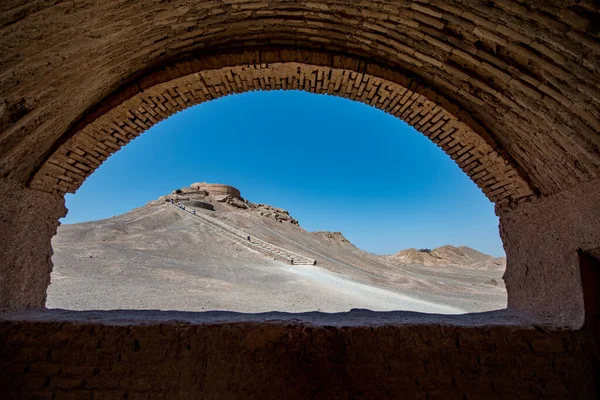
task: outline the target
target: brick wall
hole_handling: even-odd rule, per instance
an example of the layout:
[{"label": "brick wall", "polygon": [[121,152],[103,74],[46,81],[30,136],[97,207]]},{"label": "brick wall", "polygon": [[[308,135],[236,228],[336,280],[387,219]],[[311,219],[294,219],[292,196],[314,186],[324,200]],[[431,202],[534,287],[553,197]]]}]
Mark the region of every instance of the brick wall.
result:
[{"label": "brick wall", "polygon": [[595,398],[590,341],[583,333],[528,324],[505,312],[457,316],[451,319],[412,313],[380,313],[358,311],[342,314],[260,314],[255,316],[230,313],[116,312],[73,312],[47,311],[39,314],[10,316],[0,323],[0,390],[5,398],[74,399],[151,399],[244,398],[271,399],[430,398],[472,399],[491,398]]}]

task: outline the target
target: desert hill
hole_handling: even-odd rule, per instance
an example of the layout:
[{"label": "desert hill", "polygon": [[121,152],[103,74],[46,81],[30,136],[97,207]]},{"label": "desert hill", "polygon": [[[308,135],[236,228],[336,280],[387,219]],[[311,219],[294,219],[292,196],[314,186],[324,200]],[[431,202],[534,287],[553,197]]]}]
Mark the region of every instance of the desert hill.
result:
[{"label": "desert hill", "polygon": [[418,249],[410,248],[386,257],[388,261],[393,263],[420,264],[427,266],[434,266],[447,267],[445,266],[479,269],[492,269],[505,268],[505,257],[497,258],[477,251],[471,248],[465,246],[455,247],[450,245],[446,245],[432,249]]},{"label": "desert hill", "polygon": [[[308,232],[285,210],[267,204],[257,204],[243,198],[238,190],[229,186],[199,183],[172,193],[122,215],[103,220],[60,226],[53,243],[55,265],[48,294],[48,308],[90,309],[139,308],[192,310],[226,310],[252,312],[277,310],[294,312],[318,310],[332,312],[361,308],[377,310],[405,310],[440,313],[456,313],[491,310],[506,307],[506,296],[501,277],[504,269],[503,261],[465,247],[443,246],[430,251],[406,250],[390,256],[375,255],[357,248],[339,232]],[[300,260],[315,260],[317,265],[297,265]]]}]

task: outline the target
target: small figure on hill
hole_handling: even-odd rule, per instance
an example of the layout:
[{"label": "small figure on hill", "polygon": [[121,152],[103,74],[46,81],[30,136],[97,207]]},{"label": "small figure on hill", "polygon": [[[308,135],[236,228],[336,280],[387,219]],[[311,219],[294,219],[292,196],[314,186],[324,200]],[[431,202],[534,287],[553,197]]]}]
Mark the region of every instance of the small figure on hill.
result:
[{"label": "small figure on hill", "polygon": [[251,239],[250,235],[247,236],[247,237],[247,238],[250,243]]},{"label": "small figure on hill", "polygon": [[196,210],[192,210],[192,214],[195,215],[196,215]]}]

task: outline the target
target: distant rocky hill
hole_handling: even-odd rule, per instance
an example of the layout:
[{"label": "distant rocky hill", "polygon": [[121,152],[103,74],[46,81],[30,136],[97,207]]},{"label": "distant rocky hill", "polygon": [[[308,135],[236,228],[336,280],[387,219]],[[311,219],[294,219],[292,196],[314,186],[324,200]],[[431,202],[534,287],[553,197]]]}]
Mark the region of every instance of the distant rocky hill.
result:
[{"label": "distant rocky hill", "polygon": [[313,232],[314,235],[327,241],[333,243],[344,244],[348,244],[354,246],[341,232],[320,231],[317,231]]},{"label": "distant rocky hill", "polygon": [[421,264],[425,266],[444,266],[465,267],[477,269],[496,269],[505,268],[506,262],[504,257],[497,258],[477,251],[471,248],[465,246],[455,247],[450,245],[447,245],[432,249],[420,249],[410,248],[384,258],[394,264]]}]

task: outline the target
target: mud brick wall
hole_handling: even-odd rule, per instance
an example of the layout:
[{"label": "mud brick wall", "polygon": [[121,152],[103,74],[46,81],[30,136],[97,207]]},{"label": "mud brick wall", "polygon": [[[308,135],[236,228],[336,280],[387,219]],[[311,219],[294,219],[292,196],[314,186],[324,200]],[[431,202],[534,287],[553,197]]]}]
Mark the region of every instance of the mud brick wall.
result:
[{"label": "mud brick wall", "polygon": [[515,207],[496,206],[496,212],[500,219],[500,232],[507,258],[507,266],[503,278],[506,284],[508,296],[508,307],[544,315],[575,327],[581,326],[584,321],[584,303],[580,262],[578,251],[600,247],[600,179],[579,185],[571,189],[552,196],[544,196],[530,202],[523,203]]},{"label": "mud brick wall", "polygon": [[[249,321],[173,322],[182,315],[172,314],[153,324],[106,318],[104,322],[86,321],[86,313],[79,313],[76,321],[0,321],[0,390],[6,399],[26,398],[55,399],[137,399],[258,398],[262,399],[439,398],[459,399],[504,398],[594,398],[594,380],[589,342],[583,333],[534,327],[470,325],[449,326],[445,323],[420,323],[416,320],[400,325],[379,324],[369,325],[369,312],[355,311],[345,315],[365,318],[366,326],[356,326],[356,320],[347,324],[326,316],[289,315],[285,316],[261,315],[264,319],[275,318],[281,321],[263,322]],[[126,312],[113,312],[108,315],[133,315]],[[228,318],[235,320],[240,315],[231,314]]]},{"label": "mud brick wall", "polygon": [[66,210],[63,197],[22,187],[18,184],[0,178],[0,264],[0,315],[3,310],[22,308],[39,308],[45,306],[47,288],[50,282],[50,276],[53,266],[51,258],[53,253],[50,240],[55,234],[59,224],[58,220],[66,214]]}]

